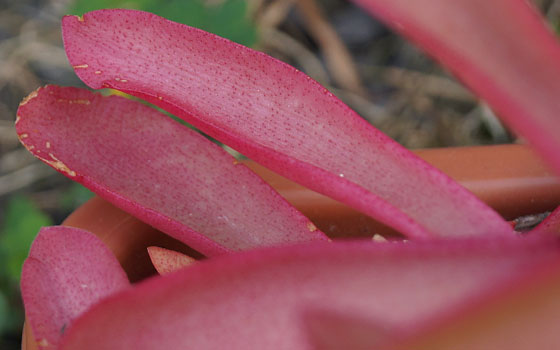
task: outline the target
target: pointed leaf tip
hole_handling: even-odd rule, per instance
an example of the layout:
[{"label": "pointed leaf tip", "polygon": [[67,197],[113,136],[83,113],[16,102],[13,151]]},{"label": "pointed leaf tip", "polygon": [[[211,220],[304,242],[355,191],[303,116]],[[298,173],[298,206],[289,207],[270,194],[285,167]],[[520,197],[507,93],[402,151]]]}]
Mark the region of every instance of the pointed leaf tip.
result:
[{"label": "pointed leaf tip", "polygon": [[151,260],[155,268],[160,275],[164,275],[173,272],[191,264],[197,261],[196,260],[186,255],[179,252],[155,246],[151,246],[147,248]]}]

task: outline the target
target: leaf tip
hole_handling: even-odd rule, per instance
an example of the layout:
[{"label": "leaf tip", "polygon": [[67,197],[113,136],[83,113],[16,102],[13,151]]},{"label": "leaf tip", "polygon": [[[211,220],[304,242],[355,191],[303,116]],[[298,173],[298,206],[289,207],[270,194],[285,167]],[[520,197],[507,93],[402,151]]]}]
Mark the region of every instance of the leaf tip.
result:
[{"label": "leaf tip", "polygon": [[178,270],[182,268],[193,264],[196,260],[191,257],[179,252],[155,246],[151,246],[147,248],[149,256],[155,269],[160,275],[164,275]]},{"label": "leaf tip", "polygon": [[387,242],[387,239],[383,236],[377,233],[373,235],[372,240],[372,241],[382,243]]},{"label": "leaf tip", "polygon": [[[38,88],[32,92],[21,101],[19,105],[20,107],[25,105],[30,102],[29,101],[38,96],[38,94],[42,87],[40,87]],[[18,119],[20,118],[16,119],[16,123],[20,120]],[[19,118],[19,115],[18,116]]]}]

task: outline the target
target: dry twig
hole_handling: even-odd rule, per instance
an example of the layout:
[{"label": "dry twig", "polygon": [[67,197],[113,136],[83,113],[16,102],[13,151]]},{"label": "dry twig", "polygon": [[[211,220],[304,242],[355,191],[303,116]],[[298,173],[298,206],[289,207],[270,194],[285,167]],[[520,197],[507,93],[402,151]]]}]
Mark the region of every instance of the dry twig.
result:
[{"label": "dry twig", "polygon": [[44,179],[57,173],[53,169],[39,162],[33,162],[33,163],[11,173],[1,176],[0,177],[0,197],[28,186],[42,179]]},{"label": "dry twig", "polygon": [[270,27],[270,28],[261,30],[261,36],[266,45],[277,50],[288,57],[294,60],[302,69],[308,75],[323,85],[327,85],[329,82],[329,77],[318,58],[310,51],[306,47],[290,36],[274,28]]},{"label": "dry twig", "polygon": [[311,35],[315,38],[322,51],[325,56],[327,67],[332,76],[333,80],[342,88],[362,96],[367,96],[366,90],[363,86],[356,67],[354,63],[351,55],[338,35],[331,25],[325,18],[321,9],[314,0],[298,0],[297,6]]}]

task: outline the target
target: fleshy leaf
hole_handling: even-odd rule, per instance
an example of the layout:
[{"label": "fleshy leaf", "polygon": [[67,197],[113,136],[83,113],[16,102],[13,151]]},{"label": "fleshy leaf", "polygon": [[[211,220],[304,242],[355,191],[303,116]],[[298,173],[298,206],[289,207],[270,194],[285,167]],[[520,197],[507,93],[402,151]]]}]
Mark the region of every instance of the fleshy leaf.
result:
[{"label": "fleshy leaf", "polygon": [[338,350],[342,349],[363,350],[369,350],[382,349],[378,347],[383,344],[388,343],[400,335],[394,334],[382,321],[374,322],[370,319],[365,320],[361,319],[356,319],[344,313],[337,313],[321,310],[311,310],[303,314],[303,322],[311,344],[311,348],[317,350]]},{"label": "fleshy leaf", "polygon": [[196,261],[196,260],[182,253],[175,251],[155,246],[151,246],[147,248],[151,260],[155,268],[160,275],[164,275],[180,269],[186,266],[190,265]]},{"label": "fleshy leaf", "polygon": [[316,240],[326,240],[325,236],[263,181],[219,147],[199,134],[165,116],[154,109],[135,101],[118,96],[104,97],[83,89],[48,86],[41,89],[18,110],[17,132],[23,144],[36,156],[70,178],[81,183],[104,198],[146,222],[206,254],[217,254],[229,250],[238,250],[261,246]]},{"label": "fleshy leaf", "polygon": [[452,180],[427,164],[371,126],[325,89],[296,69],[268,56],[203,31],[166,20],[153,14],[130,10],[101,10],[87,13],[82,17],[68,16],[63,19],[63,36],[67,54],[79,77],[92,88],[110,87],[145,99],[165,109],[269,168],[318,192],[324,193],[364,212],[410,236],[464,236],[482,234],[511,234],[511,227],[493,211]]},{"label": "fleshy leaf", "polygon": [[560,174],[560,117],[560,46],[554,35],[546,26],[544,20],[528,0],[430,0],[412,3],[407,0],[355,0],[371,13],[384,20],[395,29],[418,44],[451,70],[476,93],[487,101],[496,112],[518,133],[528,139]]},{"label": "fleshy leaf", "polygon": [[386,328],[405,334],[419,327],[425,319],[464,304],[484,291],[498,287],[519,274],[560,257],[558,238],[535,236],[527,238],[429,241],[402,243],[373,244],[366,242],[310,244],[299,246],[250,251],[226,255],[203,261],[175,273],[145,281],[133,290],[124,291],[107,300],[75,322],[63,341],[63,349],[170,349],[189,348],[212,349],[305,349],[308,339],[303,322],[304,315],[313,310],[323,310],[345,315],[350,319],[377,322],[381,321]]},{"label": "fleshy leaf", "polygon": [[93,233],[103,241],[108,242],[109,247],[126,272],[129,279],[133,284],[157,273],[150,260],[146,247],[153,246],[159,246],[181,252],[194,258],[200,259],[204,256],[181,242],[143,222],[99,197],[97,195],[77,209],[63,221],[63,225],[79,228]]},{"label": "fleshy leaf", "polygon": [[393,346],[387,345],[382,349],[401,350],[442,350],[503,349],[514,350],[537,349],[555,349],[560,347],[560,338],[558,334],[557,326],[560,321],[560,300],[558,296],[560,292],[560,258],[555,261],[548,262],[537,271],[522,275],[515,281],[498,292],[481,299],[479,303],[467,309],[428,323],[417,334],[392,342]]},{"label": "fleshy leaf", "polygon": [[28,323],[31,327],[39,348],[46,349],[56,349],[60,338],[73,320],[104,297],[126,288],[129,284],[126,274],[110,251],[95,235],[79,229],[60,226],[42,228],[31,247],[29,255],[22,269],[21,289]]}]

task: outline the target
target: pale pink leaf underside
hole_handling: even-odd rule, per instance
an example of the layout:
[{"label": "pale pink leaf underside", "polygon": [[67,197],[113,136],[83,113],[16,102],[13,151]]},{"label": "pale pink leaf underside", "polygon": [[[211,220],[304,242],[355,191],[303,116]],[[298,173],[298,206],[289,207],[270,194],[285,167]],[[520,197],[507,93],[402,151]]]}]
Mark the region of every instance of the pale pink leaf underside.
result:
[{"label": "pale pink leaf underside", "polygon": [[560,320],[560,301],[557,296],[560,291],[560,257],[552,261],[548,260],[533,269],[520,271],[518,276],[497,288],[491,289],[474,300],[458,308],[453,308],[419,324],[408,336],[387,328],[386,323],[349,317],[348,315],[326,312],[321,310],[310,312],[304,319],[313,348],[317,350],[342,349],[371,350],[375,349],[408,350],[441,350],[506,349],[510,350],[543,349],[557,349],[560,345],[560,337],[558,337],[557,325]]},{"label": "pale pink leaf underside", "polygon": [[151,260],[154,267],[160,275],[164,275],[173,272],[191,264],[197,261],[196,260],[182,253],[172,250],[155,246],[151,246],[147,248]]},{"label": "pale pink leaf underside", "polygon": [[279,245],[312,240],[327,240],[325,236],[263,181],[219,147],[196,132],[176,122],[152,108],[135,101],[118,96],[104,97],[83,89],[48,86],[39,90],[19,108],[16,126],[21,142],[36,156],[70,178],[83,184],[114,204],[205,254],[218,254],[226,251],[247,249],[260,246]]},{"label": "pale pink leaf underside", "polygon": [[110,250],[93,234],[79,229],[60,226],[42,228],[31,247],[29,255],[23,266],[21,282],[21,289],[27,320],[33,331],[34,336],[40,348],[55,349],[62,335],[73,320],[98,301],[111,294],[126,288],[129,284],[126,274]]},{"label": "pale pink leaf underside", "polygon": [[309,310],[303,314],[303,323],[312,349],[317,350],[339,350],[343,349],[362,350],[372,350],[381,349],[379,346],[400,338],[400,334],[391,329],[383,320],[372,321],[371,318],[367,319],[356,317],[343,312],[336,312],[321,310]]},{"label": "pale pink leaf underside", "polygon": [[362,243],[329,243],[235,253],[200,262],[186,269],[146,281],[133,290],[119,293],[76,321],[64,341],[64,349],[172,349],[189,348],[212,349],[306,349],[309,340],[302,318],[314,310],[323,310],[347,316],[351,319],[382,323],[384,328],[403,334],[414,331],[426,319],[465,304],[466,300],[501,285],[518,274],[560,257],[557,240],[549,237],[533,237],[492,240],[456,240],[382,244]]},{"label": "pale pink leaf underside", "polygon": [[551,31],[547,28],[543,19],[527,0],[434,0],[420,1],[398,0],[354,0],[373,14],[384,20],[395,29],[418,44],[448,68],[480,96],[485,99],[498,114],[521,135],[528,139],[553,167],[560,173],[560,60],[560,45]]},{"label": "pale pink leaf underside", "polygon": [[169,111],[269,168],[312,189],[349,204],[410,236],[464,236],[480,234],[510,234],[511,228],[497,214],[456,183],[409,152],[371,126],[325,89],[297,70],[268,56],[203,31],[169,21],[152,14],[129,10],[101,10],[88,13],[82,17],[68,16],[63,19],[63,36],[68,57],[79,77],[92,88],[111,87],[143,98]]},{"label": "pale pink leaf underside", "polygon": [[[557,326],[560,320],[560,259],[551,261],[546,261],[541,267],[527,273],[520,273],[519,277],[482,298],[478,302],[427,322],[413,335],[406,337],[386,337],[386,344],[379,348],[395,350],[448,350],[499,349],[517,350],[536,349],[560,349],[560,339]],[[377,327],[367,326],[371,330],[376,331]]]}]

